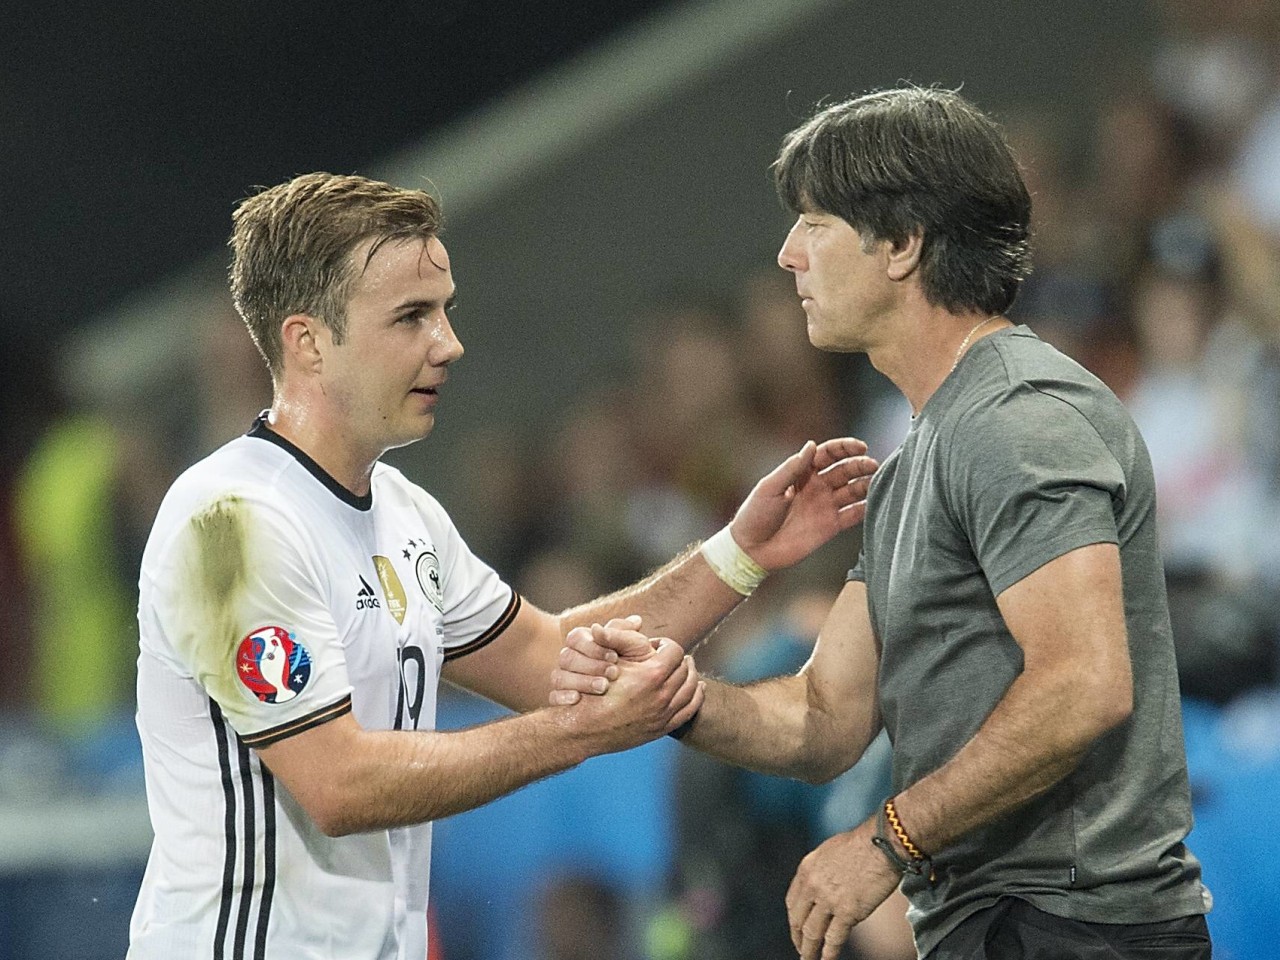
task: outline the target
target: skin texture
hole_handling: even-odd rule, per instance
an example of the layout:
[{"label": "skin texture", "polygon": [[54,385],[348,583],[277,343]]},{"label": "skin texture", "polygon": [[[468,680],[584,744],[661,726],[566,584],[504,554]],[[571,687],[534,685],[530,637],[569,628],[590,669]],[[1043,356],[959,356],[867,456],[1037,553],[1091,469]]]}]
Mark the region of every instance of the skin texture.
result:
[{"label": "skin texture", "polygon": [[[975,827],[992,822],[1050,787],[1073,769],[1094,741],[1130,716],[1133,696],[1118,547],[1101,544],[1073,550],[1040,568],[995,598],[1002,617],[1024,656],[1025,668],[971,740],[948,762],[898,795],[894,803],[909,836],[925,854],[937,853]],[[888,375],[918,413],[972,343],[1010,324],[1004,318],[947,312],[924,299],[918,276],[922,239],[914,235],[902,243],[866,242],[848,223],[820,210],[803,211],[778,254],[779,265],[794,274],[812,342],[823,349],[866,352],[876,368]],[[705,702],[684,743],[727,761],[761,771],[822,783],[852,766],[880,727],[875,685],[879,658],[863,584],[849,582],[840,594],[807,662],[798,674],[739,688],[707,680]],[[853,929],[897,888],[901,875],[870,841],[876,825],[873,819],[828,840],[803,859],[785,900],[793,942],[803,960],[834,960]],[[605,629],[571,635],[556,686],[586,693],[587,661],[613,657],[642,661],[653,649],[624,631]]]},{"label": "skin texture", "polygon": [[[595,755],[640,745],[681,725],[701,707],[704,689],[685,652],[743,599],[722,583],[699,554],[691,550],[634,587],[554,616],[525,602],[515,620],[493,643],[444,667],[444,678],[526,714],[455,733],[367,731],[349,714],[262,749],[261,758],[323,831],[333,835],[412,824],[466,810]],[[346,334],[339,343],[322,319],[299,313],[282,319],[283,360],[269,421],[274,430],[310,455],[334,479],[356,495],[368,494],[373,465],[386,450],[422,439],[430,433],[450,366],[464,355],[447,313],[457,293],[448,253],[438,238],[385,243],[369,258],[372,240],[356,246],[349,263],[356,274],[346,312]],[[868,479],[876,466],[862,442],[847,438],[805,446],[759,483],[735,519],[735,532],[774,569],[794,562],[863,518]],[[650,657],[602,665],[588,685],[598,696],[545,706],[563,646],[604,622],[628,644],[643,643]],[[651,628],[643,637],[619,617],[638,613]]]}]

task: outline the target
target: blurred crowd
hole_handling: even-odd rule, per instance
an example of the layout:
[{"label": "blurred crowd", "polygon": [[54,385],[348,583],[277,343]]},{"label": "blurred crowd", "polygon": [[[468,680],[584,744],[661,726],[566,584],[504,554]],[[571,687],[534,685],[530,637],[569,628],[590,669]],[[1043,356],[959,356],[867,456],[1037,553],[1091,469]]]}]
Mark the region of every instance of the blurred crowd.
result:
[{"label": "blurred crowd", "polygon": [[[1153,456],[1198,825],[1190,840],[1217,900],[1210,922],[1221,958],[1273,956],[1280,939],[1280,884],[1269,869],[1280,843],[1280,581],[1280,11],[1271,0],[1165,0],[1152,57],[1113,67],[1088,140],[1053,118],[1081,112],[1083,104],[1052,105],[1033,116],[1003,115],[1035,198],[1035,271],[1011,314],[1099,375],[1131,408]],[[493,422],[475,427],[455,451],[456,499],[445,503],[471,546],[537,605],[558,610],[630,582],[723,524],[757,477],[807,440],[853,433],[883,459],[906,434],[906,402],[860,357],[834,357],[812,349],[789,276],[772,267],[730,289],[653,307],[636,321],[629,375],[587,394],[532,436]],[[447,960],[748,960],[792,957],[782,898],[800,857],[825,837],[859,822],[887,791],[889,745],[879,741],[861,764],[829,786],[813,787],[735,771],[668,742],[596,762],[438,827],[433,902]],[[0,808],[44,795],[140,789],[140,759],[132,728],[135,586],[142,545],[161,495],[180,468],[242,430],[269,400],[269,385],[245,334],[225,304],[209,316],[189,369],[171,371],[158,406],[155,383],[90,403],[74,390],[44,386],[46,416],[6,447],[0,469],[0,570],[9,592],[0,613],[6,669],[0,672]],[[703,672],[745,681],[797,669],[857,553],[856,531],[761,588],[698,653]],[[914,956],[896,899],[855,945],[864,960]],[[452,693],[442,698],[441,727],[492,717],[492,706]],[[24,956],[16,927],[0,939],[0,960]],[[0,914],[19,897],[0,872]]]}]

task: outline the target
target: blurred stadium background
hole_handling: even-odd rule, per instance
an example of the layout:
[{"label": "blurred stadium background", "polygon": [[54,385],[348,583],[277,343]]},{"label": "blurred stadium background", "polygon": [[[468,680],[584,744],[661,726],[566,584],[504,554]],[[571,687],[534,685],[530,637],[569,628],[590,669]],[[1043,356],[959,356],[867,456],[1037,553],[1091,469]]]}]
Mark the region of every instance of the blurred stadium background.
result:
[{"label": "blurred stadium background", "polygon": [[[1007,125],[1036,195],[1037,269],[1014,313],[1102,376],[1135,411],[1156,463],[1197,816],[1192,842],[1217,901],[1210,922],[1223,960],[1280,957],[1280,696],[1277,689],[1280,497],[1280,9],[1274,0],[994,0],[912,6],[880,0],[577,0],[545,6],[504,0],[378,5],[225,2],[165,9],[136,2],[0,12],[0,107],[4,180],[0,504],[0,960],[120,958],[150,835],[132,721],[133,609],[138,558],[157,502],[175,472],[243,429],[269,398],[264,372],[225,295],[223,245],[233,204],[253,187],[313,169],[366,173],[439,193],[461,297],[455,323],[468,355],[453,373],[434,436],[393,459],[443,500],[472,545],[533,601],[555,610],[627,581],[720,525],[760,471],[807,438],[854,432],[883,457],[904,433],[906,410],[865,362],[812,351],[788,281],[772,262],[789,220],[773,197],[767,169],[780,138],[818,103],[904,80],[958,86]],[[586,766],[439,827],[432,893],[439,955],[451,960],[768,960],[790,956],[781,897],[799,858],[825,835],[853,824],[883,788],[884,749],[826,789],[741,774],[664,743]],[[852,534],[764,588],[703,650],[703,669],[743,680],[796,667],[858,546]],[[491,706],[454,694],[443,699],[442,727],[493,717]],[[893,922],[857,947],[863,960],[904,956]]]}]

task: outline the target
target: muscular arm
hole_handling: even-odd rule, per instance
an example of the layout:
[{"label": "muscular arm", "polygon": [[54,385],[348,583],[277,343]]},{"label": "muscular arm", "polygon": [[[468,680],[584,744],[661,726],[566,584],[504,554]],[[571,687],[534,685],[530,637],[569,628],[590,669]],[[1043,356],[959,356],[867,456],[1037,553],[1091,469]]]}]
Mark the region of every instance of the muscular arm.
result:
[{"label": "muscular arm", "polygon": [[[849,768],[858,759],[881,727],[876,690],[878,651],[870,625],[864,583],[848,582],[826,619],[810,659],[796,675],[779,677],[742,687],[706,680],[704,704],[684,742],[722,760],[765,773],[788,776],[812,782],[825,782]],[[568,639],[567,660],[557,675],[557,694],[568,692],[574,695],[562,702],[575,702],[593,666],[606,654],[620,651],[625,659],[628,646],[623,631],[608,627],[591,631],[575,631]]]},{"label": "muscular arm", "polygon": [[[638,584],[553,616],[525,602],[513,623],[489,646],[445,665],[444,678],[518,711],[531,710],[545,703],[566,637],[572,629],[632,615],[640,615],[646,635],[670,638],[691,650],[744,599],[718,577],[695,545]],[[816,445],[809,443],[758,483],[730,525],[735,541],[766,570],[782,569],[799,561],[836,534],[861,521],[865,513],[865,496],[876,462],[864,456],[866,444],[848,437]],[[583,668],[611,680],[615,668],[596,661]]]},{"label": "muscular arm", "polygon": [[349,714],[260,750],[260,757],[326,835],[334,836],[419,823],[474,808],[531,782],[576,765],[588,757],[640,745],[679,725],[697,709],[697,680],[678,645],[668,642],[644,663],[622,665],[620,675],[605,696],[586,698],[576,706],[548,708],[456,732],[366,730]]},{"label": "muscular arm", "polygon": [[[951,760],[898,795],[894,803],[911,840],[927,854],[938,853],[973,828],[995,820],[1043,792],[1070,772],[1098,737],[1124,720],[1132,709],[1132,678],[1125,627],[1118,550],[1114,545],[1101,544],[1077,549],[1047,564],[1001,594],[996,600],[1009,630],[1024,652],[1024,669],[971,740]],[[804,960],[834,960],[850,931],[899,885],[899,873],[870,843],[876,827],[874,816],[851,831],[830,838],[804,858],[788,892],[787,905],[793,943]]]},{"label": "muscular arm", "polygon": [[1047,564],[1001,594],[996,600],[1006,624],[1024,653],[1024,669],[971,740],[950,761],[900,794],[894,802],[910,837],[927,853],[939,852],[973,828],[995,820],[1045,791],[1068,774],[1098,737],[1124,721],[1132,711],[1133,681],[1125,624],[1119,551],[1114,544],[1098,544],[1077,549]]}]

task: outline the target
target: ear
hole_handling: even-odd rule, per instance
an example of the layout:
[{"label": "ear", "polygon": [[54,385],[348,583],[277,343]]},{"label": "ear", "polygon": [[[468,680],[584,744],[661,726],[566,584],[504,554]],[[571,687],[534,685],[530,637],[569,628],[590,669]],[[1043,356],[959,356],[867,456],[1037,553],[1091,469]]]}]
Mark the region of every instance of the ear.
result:
[{"label": "ear", "polygon": [[898,281],[904,280],[914,273],[919,265],[923,248],[923,233],[916,230],[900,242],[887,243],[887,274],[891,280]]},{"label": "ear", "polygon": [[305,314],[292,314],[284,319],[281,326],[282,347],[286,366],[294,366],[306,372],[317,372],[322,367],[323,361],[322,345],[325,341],[322,332],[324,325],[317,319]]}]

